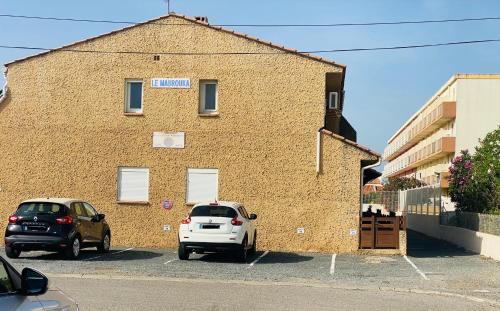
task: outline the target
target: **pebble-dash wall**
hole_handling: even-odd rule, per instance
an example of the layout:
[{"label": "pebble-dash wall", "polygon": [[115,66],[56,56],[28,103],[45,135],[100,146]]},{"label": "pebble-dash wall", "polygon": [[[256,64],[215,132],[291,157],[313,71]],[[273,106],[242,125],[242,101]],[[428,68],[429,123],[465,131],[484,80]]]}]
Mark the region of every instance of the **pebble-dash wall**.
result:
[{"label": "pebble-dash wall", "polygon": [[[22,200],[37,197],[72,197],[87,200],[106,216],[112,230],[113,244],[146,247],[177,247],[177,226],[191,208],[185,204],[187,168],[219,168],[219,199],[243,202],[249,212],[257,214],[258,248],[288,251],[323,251],[350,252],[358,249],[358,236],[350,236],[350,229],[358,229],[360,161],[377,159],[374,155],[322,133],[322,172],[316,175],[316,133],[324,122],[326,72],[342,72],[341,67],[295,55],[163,55],[155,62],[152,55],[74,53],[57,51],[11,64],[8,68],[9,96],[0,107],[0,231],[4,232],[8,217]],[[181,25],[167,26],[146,24],[78,44],[72,48],[84,50],[205,52],[214,51],[241,51],[274,52],[272,47],[206,27]],[[150,171],[150,198],[148,204],[117,204],[117,171],[120,166],[148,167]],[[199,80],[218,80],[219,116],[203,117],[198,114]],[[142,116],[124,115],[125,78],[144,80],[144,112]],[[172,132],[184,131],[186,137],[184,149],[152,149],[152,134],[157,131]],[[159,89],[150,87],[151,78],[191,78],[191,89]],[[165,198],[173,201],[173,209],[167,212],[160,205]],[[161,22],[186,24],[186,20],[170,16]],[[172,224],[172,232],[163,231],[163,224]],[[305,234],[296,234],[297,227],[305,228]]]}]

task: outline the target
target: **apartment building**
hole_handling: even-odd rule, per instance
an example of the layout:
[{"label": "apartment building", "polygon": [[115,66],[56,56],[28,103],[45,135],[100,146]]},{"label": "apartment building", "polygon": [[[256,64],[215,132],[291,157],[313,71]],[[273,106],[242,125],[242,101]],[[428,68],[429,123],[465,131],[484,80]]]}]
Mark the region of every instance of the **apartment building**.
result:
[{"label": "apartment building", "polygon": [[439,185],[446,196],[448,185],[448,169],[454,156],[466,149],[473,153],[475,147],[479,144],[478,140],[497,127],[500,123],[500,74],[456,74],[432,96],[389,140],[382,157],[387,163],[384,168],[383,177],[403,176],[412,176],[430,185]]},{"label": "apartment building", "polygon": [[306,54],[223,28],[211,26],[206,19],[172,14],[6,64],[8,87],[0,103],[0,220],[0,231],[5,229],[8,217],[22,200],[37,197],[72,197],[87,200],[105,215],[112,229],[114,245],[153,247],[176,247],[178,225],[196,202],[219,200],[242,202],[248,211],[257,214],[258,247],[270,250],[352,252],[359,248],[360,198],[364,167],[378,162],[380,155],[356,143],[354,130],[343,116],[345,67],[332,61]]}]

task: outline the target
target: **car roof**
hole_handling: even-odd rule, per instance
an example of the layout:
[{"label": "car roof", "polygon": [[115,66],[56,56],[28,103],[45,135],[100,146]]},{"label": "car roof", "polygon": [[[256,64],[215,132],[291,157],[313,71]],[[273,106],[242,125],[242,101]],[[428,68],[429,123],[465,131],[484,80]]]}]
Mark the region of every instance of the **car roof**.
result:
[{"label": "car roof", "polygon": [[202,202],[198,203],[192,207],[194,208],[198,206],[207,205],[215,205],[215,203],[218,205],[223,206],[227,206],[236,209],[244,204],[236,202],[230,201],[205,201],[207,202]]},{"label": "car roof", "polygon": [[54,203],[61,204],[68,206],[70,206],[71,203],[76,202],[82,202],[82,200],[69,198],[52,198],[48,197],[50,198],[37,198],[26,200],[21,203],[38,202]]}]

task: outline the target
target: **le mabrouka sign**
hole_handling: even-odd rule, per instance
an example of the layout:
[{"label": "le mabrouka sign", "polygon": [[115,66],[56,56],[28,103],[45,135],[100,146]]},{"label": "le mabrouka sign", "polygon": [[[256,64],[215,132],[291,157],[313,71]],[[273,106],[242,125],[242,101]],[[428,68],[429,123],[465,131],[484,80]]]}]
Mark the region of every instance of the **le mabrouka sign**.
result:
[{"label": "le mabrouka sign", "polygon": [[191,88],[191,83],[189,78],[154,78],[152,79],[151,80],[151,87],[154,88],[180,88],[187,89]]}]

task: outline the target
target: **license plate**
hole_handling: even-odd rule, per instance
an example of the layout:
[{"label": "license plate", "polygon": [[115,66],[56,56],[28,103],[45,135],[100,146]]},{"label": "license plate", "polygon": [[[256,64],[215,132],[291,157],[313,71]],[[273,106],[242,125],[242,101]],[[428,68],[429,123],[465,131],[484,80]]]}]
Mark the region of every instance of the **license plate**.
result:
[{"label": "license plate", "polygon": [[206,224],[205,225],[201,225],[202,229],[219,229],[220,227],[220,225],[216,225]]}]

